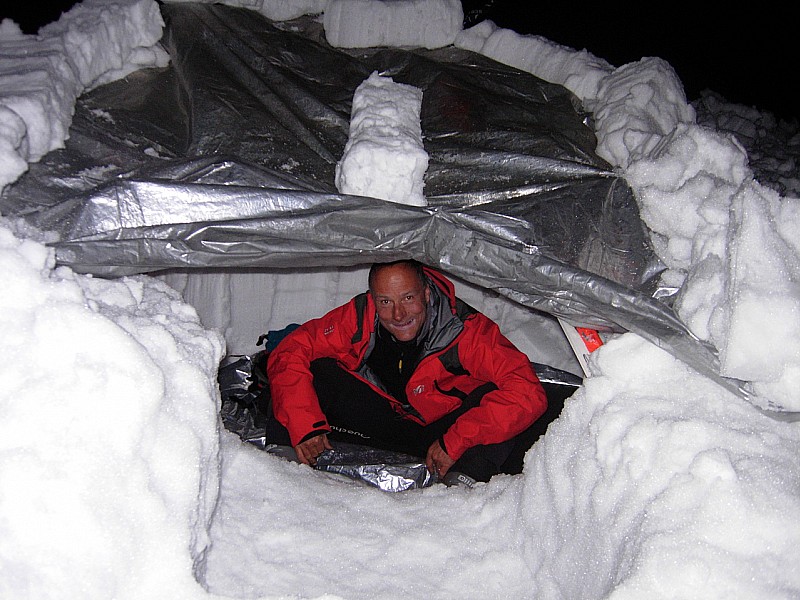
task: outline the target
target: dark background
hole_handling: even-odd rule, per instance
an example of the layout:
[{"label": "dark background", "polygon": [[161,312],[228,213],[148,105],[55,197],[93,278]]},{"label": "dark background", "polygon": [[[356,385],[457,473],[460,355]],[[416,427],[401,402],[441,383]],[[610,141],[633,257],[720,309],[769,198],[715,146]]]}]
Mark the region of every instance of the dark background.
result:
[{"label": "dark background", "polygon": [[[800,118],[800,107],[795,90],[800,82],[800,64],[796,32],[800,27],[790,11],[790,2],[779,9],[764,3],[748,4],[746,9],[723,4],[713,11],[706,8],[689,10],[682,4],[666,7],[656,3],[644,3],[628,6],[612,3],[611,8],[587,7],[579,3],[537,2],[530,0],[462,0],[466,25],[470,26],[484,19],[490,19],[500,26],[522,33],[539,35],[557,43],[578,50],[585,49],[616,67],[650,56],[657,56],[669,62],[683,82],[688,100],[697,99],[703,89],[713,90],[732,102],[768,110],[785,119]],[[63,11],[75,4],[74,0],[24,0],[0,9],[0,17],[10,17],[18,23],[25,33],[35,33],[41,25],[57,19]]]},{"label": "dark background", "polygon": [[786,119],[800,118],[800,104],[796,91],[800,82],[800,53],[797,33],[800,25],[785,3],[781,9],[765,3],[747,3],[745,7],[718,3],[713,11],[703,3],[692,3],[693,9],[686,3],[637,3],[614,3],[604,10],[599,4],[590,9],[580,3],[534,2],[527,0],[462,0],[466,22],[475,15],[521,33],[535,34],[577,50],[585,49],[616,67],[650,56],[657,56],[669,62],[683,82],[688,101],[696,99],[704,89],[713,90],[732,102],[770,111]]}]

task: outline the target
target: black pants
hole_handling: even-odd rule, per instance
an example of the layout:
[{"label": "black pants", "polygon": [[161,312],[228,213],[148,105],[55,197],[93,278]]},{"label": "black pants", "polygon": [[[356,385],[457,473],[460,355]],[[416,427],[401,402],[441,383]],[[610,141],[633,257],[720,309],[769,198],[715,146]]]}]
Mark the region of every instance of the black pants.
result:
[{"label": "black pants", "polygon": [[[430,445],[444,434],[460,415],[478,405],[485,394],[497,388],[491,383],[479,387],[465,398],[460,407],[436,421],[424,426],[403,418],[392,409],[388,401],[366,384],[338,366],[334,359],[318,359],[311,364],[315,390],[321,406],[331,428],[330,440],[359,444],[424,458]],[[503,465],[518,445],[517,437],[502,443],[476,446],[468,449],[449,470],[463,473],[479,481],[487,481],[502,470]],[[266,429],[266,443],[290,445],[288,432],[271,414]]]}]

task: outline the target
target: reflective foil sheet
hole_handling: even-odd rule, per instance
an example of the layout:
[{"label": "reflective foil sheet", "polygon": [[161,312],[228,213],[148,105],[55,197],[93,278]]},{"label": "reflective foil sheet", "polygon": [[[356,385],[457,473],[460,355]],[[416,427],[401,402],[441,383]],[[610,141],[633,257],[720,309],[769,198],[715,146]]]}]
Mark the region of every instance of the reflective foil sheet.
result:
[{"label": "reflective foil sheet", "polygon": [[[113,276],[181,269],[332,267],[362,265],[375,261],[414,258],[461,279],[493,290],[525,306],[553,314],[573,324],[611,331],[634,331],[735,391],[746,394],[739,382],[720,378],[716,350],[694,337],[669,307],[670,291],[658,288],[657,279],[663,268],[653,253],[630,188],[597,154],[589,116],[568,90],[456,47],[433,51],[378,48],[345,52],[326,44],[321,25],[311,18],[276,24],[247,9],[207,4],[178,3],[162,5],[166,25],[162,43],[172,58],[169,68],[138,71],[125,79],[98,88],[79,98],[66,148],[48,154],[0,197],[0,212],[57,233],[56,260],[80,272]],[[334,171],[348,137],[351,101],[356,87],[374,71],[423,90],[421,125],[429,163],[424,190],[428,206],[423,208],[336,193]]]},{"label": "reflective foil sheet", "polygon": [[318,458],[315,469],[338,474],[360,481],[388,492],[397,492],[427,487],[437,481],[428,471],[423,459],[398,453],[385,451],[363,446],[332,441],[333,450],[326,451]]},{"label": "reflective foil sheet", "polygon": [[220,365],[217,377],[221,398],[220,418],[225,429],[238,435],[241,439],[262,449],[266,448],[265,433],[265,424],[270,410],[269,389],[265,375],[259,375],[260,370],[253,364],[259,360],[259,354],[254,357],[244,356],[231,356],[224,359]]}]

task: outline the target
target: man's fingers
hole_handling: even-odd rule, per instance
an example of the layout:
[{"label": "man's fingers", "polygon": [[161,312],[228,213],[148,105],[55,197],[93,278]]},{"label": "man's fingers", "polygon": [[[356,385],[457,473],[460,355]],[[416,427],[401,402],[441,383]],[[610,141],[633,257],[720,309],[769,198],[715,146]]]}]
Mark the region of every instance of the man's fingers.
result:
[{"label": "man's fingers", "polygon": [[433,475],[439,475],[439,466],[438,462],[435,457],[435,453],[430,448],[426,457],[426,465],[429,472]]},{"label": "man's fingers", "polygon": [[316,456],[313,451],[308,441],[297,445],[295,448],[299,461],[304,464],[308,465],[312,465]]},{"label": "man's fingers", "polygon": [[326,450],[333,449],[326,435],[322,434],[297,445],[295,450],[301,463],[312,466],[316,464],[316,458]]},{"label": "man's fingers", "polygon": [[297,445],[295,449],[298,459],[302,464],[308,465],[309,461],[307,456],[305,450],[302,445]]},{"label": "man's fingers", "polygon": [[441,446],[437,440],[429,448],[426,457],[426,465],[430,473],[442,477],[447,473],[454,462]]}]

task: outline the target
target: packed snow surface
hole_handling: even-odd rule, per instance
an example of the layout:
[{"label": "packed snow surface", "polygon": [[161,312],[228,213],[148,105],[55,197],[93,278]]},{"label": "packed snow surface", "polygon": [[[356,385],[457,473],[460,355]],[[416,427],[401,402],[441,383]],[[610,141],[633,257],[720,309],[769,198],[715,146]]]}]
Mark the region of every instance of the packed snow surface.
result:
[{"label": "packed snow surface", "polygon": [[53,252],[30,237],[14,235],[15,224],[3,221],[0,230],[0,264],[8,284],[0,300],[0,326],[4,359],[0,369],[2,418],[0,429],[0,598],[129,598],[184,597],[189,590],[202,591],[191,573],[201,563],[209,541],[206,531],[218,494],[218,426],[215,372],[225,346],[221,337],[202,328],[195,312],[173,289],[153,278],[141,277],[111,281],[76,275],[66,268],[54,269]]},{"label": "packed snow surface", "polygon": [[[664,282],[679,289],[678,312],[696,334],[719,348],[725,374],[751,382],[755,394],[749,401],[736,397],[632,333],[612,340],[591,356],[592,375],[528,455],[523,475],[498,477],[470,491],[439,486],[393,495],[268,456],[218,428],[215,372],[224,350],[222,340],[172,288],[149,276],[105,281],[58,268],[42,234],[14,221],[0,220],[0,260],[6,288],[0,298],[2,364],[0,371],[0,598],[272,598],[285,597],[398,598],[800,598],[800,424],[773,418],[762,407],[799,410],[800,348],[798,200],[756,182],[743,145],[732,135],[699,126],[670,65],[653,58],[615,68],[588,54],[484,24],[459,33],[456,43],[570,88],[594,113],[600,153],[620,169],[640,198],[642,214],[668,270]],[[86,1],[37,36],[23,36],[9,20],[0,25],[0,187],[16,179],[31,161],[64,143],[75,97],[83,90],[124,73],[130,54],[149,57],[137,64],[160,64],[160,18],[155,1]],[[327,311],[326,278],[321,272],[310,289],[300,278],[274,276],[272,295],[283,298],[283,311],[253,332],[284,324],[292,306],[298,319]],[[376,19],[383,2],[360,2],[361,11],[338,23],[339,34]],[[426,29],[408,18],[380,43],[406,46],[408,33]],[[744,109],[736,115],[750,126],[760,122]],[[505,315],[505,330],[515,329],[514,315]],[[784,173],[782,189],[798,189]],[[203,305],[202,291],[194,289],[193,303]],[[252,5],[261,12],[271,2],[259,0]]]}]

